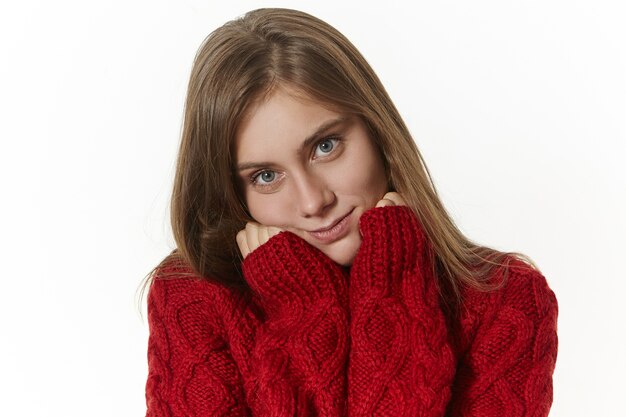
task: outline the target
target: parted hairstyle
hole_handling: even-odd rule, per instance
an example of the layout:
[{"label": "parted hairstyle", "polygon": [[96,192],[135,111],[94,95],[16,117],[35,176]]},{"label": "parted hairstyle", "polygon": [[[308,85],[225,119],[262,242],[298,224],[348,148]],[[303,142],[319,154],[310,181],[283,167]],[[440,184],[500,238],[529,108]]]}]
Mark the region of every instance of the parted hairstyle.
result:
[{"label": "parted hairstyle", "polygon": [[233,149],[239,124],[252,104],[266,97],[279,85],[289,86],[307,95],[321,104],[361,118],[369,130],[371,138],[382,155],[390,189],[399,192],[417,216],[433,248],[432,263],[440,288],[447,287],[448,303],[456,304],[460,299],[460,289],[464,284],[485,291],[495,286],[487,282],[494,268],[506,267],[513,257],[524,261],[531,268],[537,268],[526,256],[513,252],[502,252],[476,244],[463,235],[444,208],[422,157],[410,133],[379,79],[364,58],[347,38],[327,23],[306,13],[288,9],[257,9],[229,22],[212,32],[203,42],[195,58],[190,78],[185,106],[181,140],[171,202],[171,221],[177,248],[160,265],[176,258],[191,266],[199,276],[233,287],[246,287],[241,271],[241,257],[235,236],[251,219],[237,185]]}]

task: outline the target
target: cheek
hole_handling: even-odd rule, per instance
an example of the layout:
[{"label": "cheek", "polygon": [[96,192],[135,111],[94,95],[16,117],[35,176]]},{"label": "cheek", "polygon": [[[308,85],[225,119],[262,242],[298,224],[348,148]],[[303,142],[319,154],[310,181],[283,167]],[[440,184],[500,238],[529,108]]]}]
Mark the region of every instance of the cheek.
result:
[{"label": "cheek", "polygon": [[264,194],[250,193],[250,196],[246,196],[246,200],[250,214],[255,221],[261,224],[277,226],[283,226],[287,220],[289,211],[287,207],[288,203],[279,191],[278,193],[272,194]]},{"label": "cheek", "polygon": [[384,195],[387,190],[387,180],[382,162],[374,155],[368,153],[352,160],[344,171],[341,182],[343,190],[349,194],[361,196],[369,205],[373,206]]}]

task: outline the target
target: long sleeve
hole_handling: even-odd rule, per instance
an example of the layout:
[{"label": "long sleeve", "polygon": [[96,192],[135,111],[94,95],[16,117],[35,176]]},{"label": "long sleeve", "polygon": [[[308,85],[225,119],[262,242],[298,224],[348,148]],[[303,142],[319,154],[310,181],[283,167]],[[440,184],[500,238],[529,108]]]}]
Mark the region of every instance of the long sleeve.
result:
[{"label": "long sleeve", "polygon": [[557,332],[558,307],[554,293],[550,290],[544,276],[517,260],[510,267],[505,287],[491,293],[467,292],[458,332],[461,339],[461,357],[454,388],[450,415],[454,417],[504,416],[511,417],[543,417],[548,416],[552,400],[552,376],[555,366],[558,345]]},{"label": "long sleeve", "polygon": [[347,275],[339,265],[292,233],[284,232],[273,237],[250,254],[242,264],[245,278],[250,286],[250,291],[239,292],[195,276],[189,268],[167,274],[170,279],[154,278],[148,298],[148,314],[150,329],[148,352],[149,375],[146,385],[147,417],[210,416],[346,416],[346,364],[348,352]]},{"label": "long sleeve", "polygon": [[186,278],[168,280],[155,279],[151,287],[148,298],[148,315],[150,330],[148,345],[148,357],[149,373],[146,385],[147,417],[231,416],[250,416],[245,402],[242,380],[223,335],[219,317],[214,308],[220,305],[218,298],[219,290],[209,282]]},{"label": "long sleeve", "polygon": [[348,353],[347,278],[341,267],[331,260],[321,252],[290,232],[282,232],[251,253],[243,263],[244,275],[265,314],[265,321],[257,332],[251,354],[252,375],[244,375],[247,399],[255,416],[344,416],[346,406],[346,385],[345,366]]},{"label": "long sleeve", "polygon": [[349,416],[443,416],[451,394],[451,387],[456,365],[452,349],[449,344],[445,318],[440,306],[437,287],[429,259],[429,245],[415,216],[408,207],[393,207],[372,208],[361,216],[360,225],[363,241],[354,261],[350,275],[349,290],[351,318],[351,346],[348,375],[349,393]]}]

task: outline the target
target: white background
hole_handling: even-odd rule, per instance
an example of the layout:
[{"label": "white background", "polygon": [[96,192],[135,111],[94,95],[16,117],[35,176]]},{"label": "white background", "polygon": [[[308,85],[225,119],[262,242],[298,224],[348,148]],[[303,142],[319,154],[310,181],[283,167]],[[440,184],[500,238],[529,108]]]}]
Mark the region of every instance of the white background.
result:
[{"label": "white background", "polygon": [[138,313],[136,293],[144,275],[173,248],[167,209],[179,137],[185,90],[194,53],[209,31],[248,10],[267,5],[297,8],[313,13],[337,27],[360,49],[380,76],[416,138],[447,208],[469,238],[499,249],[525,252],[538,263],[559,299],[559,355],[554,380],[554,403],[551,416],[625,416],[626,358],[624,239],[626,232],[626,146],[626,14],[622,1],[518,1],[498,0],[456,1],[414,1],[412,6],[390,2],[295,1],[271,3],[235,1],[38,1],[0,5],[0,260],[0,416],[139,416],[145,413],[147,323]]}]

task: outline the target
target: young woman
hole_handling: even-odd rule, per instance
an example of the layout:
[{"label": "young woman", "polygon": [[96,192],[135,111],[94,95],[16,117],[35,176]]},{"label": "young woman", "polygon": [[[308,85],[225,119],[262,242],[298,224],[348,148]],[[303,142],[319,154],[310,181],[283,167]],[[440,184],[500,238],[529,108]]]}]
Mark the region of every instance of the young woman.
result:
[{"label": "young woman", "polygon": [[386,91],[363,57],[346,38],[327,24],[305,13],[282,9],[260,9],[224,25],[209,35],[197,54],[190,80],[172,202],[172,225],[178,248],[154,270],[148,298],[150,333],[148,350],[149,374],[146,389],[148,416],[547,416],[552,400],[552,378],[557,352],[557,302],[541,273],[521,254],[500,252],[473,243],[458,230],[441,204],[420,153]]}]

